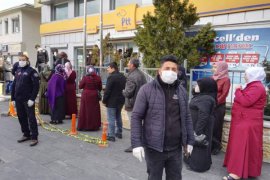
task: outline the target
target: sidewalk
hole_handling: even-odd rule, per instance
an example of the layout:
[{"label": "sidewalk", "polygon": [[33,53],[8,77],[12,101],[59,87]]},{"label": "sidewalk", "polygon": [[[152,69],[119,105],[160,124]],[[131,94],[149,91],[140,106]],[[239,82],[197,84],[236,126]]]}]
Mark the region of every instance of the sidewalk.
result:
[{"label": "sidewalk", "polygon": [[[130,131],[124,130],[123,135],[123,139],[118,140],[114,143],[109,142],[109,148],[101,148],[95,145],[84,142],[71,137],[65,136],[59,133],[46,131],[39,126],[39,144],[35,147],[30,147],[28,142],[19,144],[15,141],[22,136],[19,125],[16,118],[5,117],[1,116],[0,121],[0,180],[12,180],[16,179],[27,180],[84,180],[146,180],[147,176],[145,162],[141,163],[133,157],[131,153],[125,153],[124,149],[130,145]],[[222,165],[224,154],[222,153],[217,156],[213,156],[213,164],[211,169],[204,173],[196,173],[188,171],[184,165],[182,173],[184,180],[220,180],[226,173],[226,169]],[[258,180],[268,180],[270,176],[270,164],[264,163],[262,175]],[[6,112],[8,107],[8,102],[0,102],[0,113]],[[101,137],[102,130],[97,132],[87,132],[86,134],[97,137]],[[70,128],[70,120],[65,120],[63,125],[57,126],[63,128]],[[41,116],[46,121],[50,121],[50,116]]]}]

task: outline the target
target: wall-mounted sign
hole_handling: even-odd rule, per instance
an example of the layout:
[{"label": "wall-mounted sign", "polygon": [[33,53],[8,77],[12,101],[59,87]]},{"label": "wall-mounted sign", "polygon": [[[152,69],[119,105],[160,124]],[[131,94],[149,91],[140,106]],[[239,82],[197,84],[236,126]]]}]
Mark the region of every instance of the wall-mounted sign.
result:
[{"label": "wall-mounted sign", "polygon": [[115,13],[116,18],[115,23],[115,27],[116,31],[132,30],[136,28],[136,11],[137,5],[135,4],[131,4],[133,5],[123,6],[116,8]]}]

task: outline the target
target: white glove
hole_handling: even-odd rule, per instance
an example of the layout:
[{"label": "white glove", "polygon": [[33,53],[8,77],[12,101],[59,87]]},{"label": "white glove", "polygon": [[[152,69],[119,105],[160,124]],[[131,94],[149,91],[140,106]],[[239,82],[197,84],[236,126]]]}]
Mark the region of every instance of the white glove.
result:
[{"label": "white glove", "polygon": [[32,107],[34,105],[34,101],[30,100],[28,100],[27,105],[28,103],[28,107]]},{"label": "white glove", "polygon": [[143,160],[145,156],[144,149],[143,147],[136,147],[138,148],[134,148],[133,151],[133,156],[137,158],[141,163],[142,161]]},{"label": "white glove", "polygon": [[187,145],[187,152],[191,155],[193,150],[193,146],[191,145]]},{"label": "white glove", "polygon": [[16,105],[15,101],[13,101],[11,102],[14,107],[16,107]]}]

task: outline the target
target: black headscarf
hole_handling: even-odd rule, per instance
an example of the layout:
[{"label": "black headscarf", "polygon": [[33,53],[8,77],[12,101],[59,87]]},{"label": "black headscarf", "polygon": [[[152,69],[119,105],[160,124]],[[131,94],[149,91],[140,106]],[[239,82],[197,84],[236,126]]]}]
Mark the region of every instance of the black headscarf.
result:
[{"label": "black headscarf", "polygon": [[204,94],[212,96],[216,101],[217,99],[217,84],[215,80],[209,77],[205,78],[204,78],[197,80],[197,83],[200,89],[200,93],[198,94]]}]

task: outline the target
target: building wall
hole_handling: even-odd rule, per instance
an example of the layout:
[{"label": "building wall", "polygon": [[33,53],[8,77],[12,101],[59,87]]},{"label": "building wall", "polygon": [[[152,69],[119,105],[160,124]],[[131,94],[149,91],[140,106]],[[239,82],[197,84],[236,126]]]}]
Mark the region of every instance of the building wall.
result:
[{"label": "building wall", "polygon": [[30,62],[31,60],[31,64],[34,68],[36,61],[36,49],[34,48],[35,44],[39,44],[41,43],[41,39],[39,31],[39,27],[41,23],[41,15],[40,11],[34,10],[36,11],[23,11],[22,14],[23,14],[22,19],[22,37],[24,46],[23,51],[27,51],[29,56]]},{"label": "building wall", "polygon": [[[0,44],[10,44],[21,43],[22,41],[22,33],[21,28],[19,33],[12,33],[12,18],[18,17],[19,15],[20,19],[20,26],[22,23],[21,19],[22,15],[21,11],[17,11],[17,12],[12,13],[2,16],[0,16],[0,18],[2,21],[2,35],[0,35]],[[5,20],[8,19],[8,34],[5,34]]]}]

